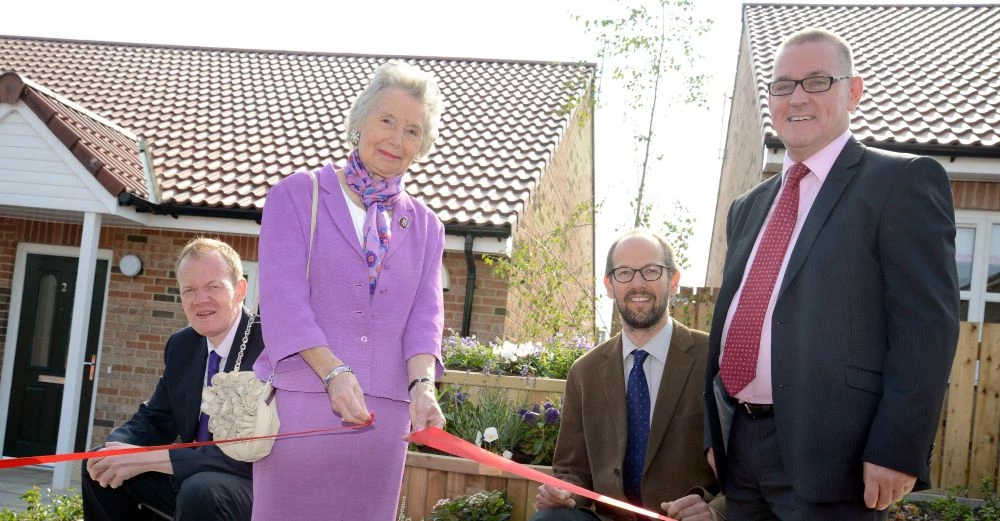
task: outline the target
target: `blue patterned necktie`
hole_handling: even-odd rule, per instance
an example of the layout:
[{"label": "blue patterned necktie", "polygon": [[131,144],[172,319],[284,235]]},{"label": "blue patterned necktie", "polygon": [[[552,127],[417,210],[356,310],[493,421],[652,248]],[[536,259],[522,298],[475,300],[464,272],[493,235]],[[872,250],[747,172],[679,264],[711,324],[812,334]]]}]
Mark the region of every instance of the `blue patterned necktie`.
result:
[{"label": "blue patterned necktie", "polygon": [[[219,372],[221,357],[214,349],[210,351],[208,362],[208,369],[206,377],[206,386],[211,386],[211,380],[213,376]],[[201,413],[199,419],[199,423],[196,435],[196,441],[208,441],[210,437],[208,426],[209,415]]]},{"label": "blue patterned necktie", "polygon": [[642,498],[641,487],[650,423],[650,398],[648,386],[643,368],[643,363],[649,353],[639,348],[631,352],[633,359],[633,365],[628,378],[626,398],[627,405],[628,431],[627,444],[623,468],[623,489],[628,501],[636,505],[642,505]]}]

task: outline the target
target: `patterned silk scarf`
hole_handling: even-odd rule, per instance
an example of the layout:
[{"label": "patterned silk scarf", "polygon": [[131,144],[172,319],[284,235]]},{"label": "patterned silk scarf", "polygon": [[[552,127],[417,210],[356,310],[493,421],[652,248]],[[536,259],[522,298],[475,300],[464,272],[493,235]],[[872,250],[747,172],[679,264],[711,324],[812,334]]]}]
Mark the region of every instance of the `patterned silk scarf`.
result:
[{"label": "patterned silk scarf", "polygon": [[356,148],[350,155],[345,170],[345,180],[352,191],[359,195],[366,210],[366,216],[364,224],[364,238],[363,253],[369,269],[369,292],[372,297],[382,268],[382,262],[388,250],[391,237],[388,212],[392,210],[395,200],[403,188],[401,175],[388,179],[373,179],[359,158]]}]

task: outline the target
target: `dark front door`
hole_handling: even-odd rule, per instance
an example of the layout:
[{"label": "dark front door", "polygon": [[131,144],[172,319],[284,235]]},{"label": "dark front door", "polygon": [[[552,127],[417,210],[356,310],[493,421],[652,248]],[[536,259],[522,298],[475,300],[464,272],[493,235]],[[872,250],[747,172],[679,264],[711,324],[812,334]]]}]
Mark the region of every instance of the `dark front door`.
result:
[{"label": "dark front door", "polygon": [[[10,399],[3,455],[16,457],[53,454],[56,447],[60,418],[78,262],[78,258],[35,254],[28,254],[26,264]],[[93,363],[96,359],[107,274],[107,260],[97,260],[85,358],[91,364],[84,368],[76,442],[76,451],[83,450],[90,418],[89,414],[96,367]]]}]

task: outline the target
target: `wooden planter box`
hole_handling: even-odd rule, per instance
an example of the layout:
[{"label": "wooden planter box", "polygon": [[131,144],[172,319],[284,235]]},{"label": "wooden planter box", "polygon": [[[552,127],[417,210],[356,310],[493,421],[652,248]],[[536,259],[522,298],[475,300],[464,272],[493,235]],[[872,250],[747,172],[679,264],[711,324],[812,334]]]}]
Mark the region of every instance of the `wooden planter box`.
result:
[{"label": "wooden planter box", "polygon": [[465,392],[474,400],[481,390],[485,388],[492,388],[505,389],[515,401],[525,404],[541,403],[547,399],[561,401],[565,391],[565,380],[545,378],[490,375],[479,372],[473,372],[454,370],[445,370],[444,374],[438,381],[442,386],[449,385],[461,388]]},{"label": "wooden planter box", "polygon": [[[420,521],[422,517],[428,515],[439,500],[489,490],[506,490],[507,500],[514,506],[511,521],[527,521],[535,511],[534,500],[539,483],[461,458],[408,451],[401,494],[406,500],[406,514],[414,521]],[[504,389],[515,402],[527,405],[544,402],[546,399],[560,401],[565,391],[565,380],[558,379],[487,375],[483,373],[454,370],[447,370],[438,381],[439,387],[452,386],[459,388],[475,401],[478,394],[485,388]],[[531,466],[531,468],[552,475],[550,466]]]},{"label": "wooden planter box", "polygon": [[[406,515],[416,521],[429,514],[438,500],[489,490],[506,490],[508,502],[514,505],[511,521],[527,521],[535,511],[534,502],[539,483],[461,458],[412,452],[408,452],[401,491],[401,495],[406,498]],[[551,466],[529,466],[534,469],[552,475]]]}]

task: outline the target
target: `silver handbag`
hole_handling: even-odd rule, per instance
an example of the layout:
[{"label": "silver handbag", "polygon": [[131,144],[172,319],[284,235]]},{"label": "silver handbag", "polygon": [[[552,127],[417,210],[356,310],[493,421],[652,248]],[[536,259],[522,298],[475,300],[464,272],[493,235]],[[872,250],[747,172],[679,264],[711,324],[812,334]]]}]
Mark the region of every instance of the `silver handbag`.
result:
[{"label": "silver handbag", "polygon": [[251,371],[240,372],[240,367],[255,318],[250,316],[233,371],[216,373],[211,380],[213,385],[203,388],[201,410],[209,416],[208,427],[213,434],[214,439],[223,440],[262,436],[270,436],[261,439],[233,442],[222,442],[217,446],[228,456],[239,461],[253,462],[263,458],[270,453],[280,426],[272,382],[274,374],[264,383]]}]

